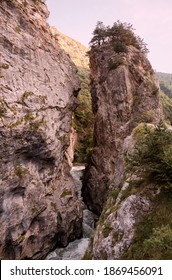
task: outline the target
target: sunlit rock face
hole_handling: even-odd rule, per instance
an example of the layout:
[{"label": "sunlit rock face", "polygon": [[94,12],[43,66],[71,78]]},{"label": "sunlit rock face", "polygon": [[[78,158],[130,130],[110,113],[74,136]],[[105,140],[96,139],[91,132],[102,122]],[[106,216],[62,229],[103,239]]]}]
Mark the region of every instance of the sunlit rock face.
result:
[{"label": "sunlit rock face", "polygon": [[93,110],[95,116],[94,135],[94,149],[90,163],[86,171],[83,190],[83,195],[86,203],[91,210],[98,214],[102,211],[103,205],[107,198],[109,186],[112,183],[118,186],[123,178],[124,174],[124,164],[123,145],[126,138],[138,124],[143,122],[148,123],[158,123],[163,117],[159,97],[159,85],[152,68],[148,60],[144,54],[132,46],[128,47],[128,53],[116,53],[111,45],[107,43],[101,46],[92,47],[90,54],[91,82],[91,87]]},{"label": "sunlit rock face", "polygon": [[46,21],[49,13],[43,1],[22,0],[13,0],[9,1],[1,1],[0,8],[1,43],[0,48],[1,57],[0,62],[0,161],[1,167],[0,178],[1,182],[0,187],[0,253],[1,259],[42,259],[57,245],[66,246],[69,241],[81,236],[82,211],[80,202],[77,198],[73,181],[69,173],[69,166],[65,156],[70,140],[72,112],[78,104],[76,97],[80,87],[76,68],[66,53],[60,49],[52,36]]},{"label": "sunlit rock face", "polygon": [[90,163],[86,169],[82,192],[85,202],[92,211],[100,215],[93,237],[85,255],[85,259],[121,259],[130,247],[136,235],[139,223],[153,211],[154,207],[154,198],[161,192],[154,183],[146,181],[146,178],[139,177],[137,170],[128,171],[127,166],[127,156],[134,153],[137,137],[137,133],[141,136],[142,130],[147,123],[147,129],[152,129],[163,119],[163,115],[159,97],[159,85],[152,68],[148,60],[144,54],[133,46],[127,47],[127,52],[116,53],[111,43],[107,42],[101,45],[92,47],[90,53],[91,81],[91,87],[93,110],[95,116],[94,133],[94,148]]}]

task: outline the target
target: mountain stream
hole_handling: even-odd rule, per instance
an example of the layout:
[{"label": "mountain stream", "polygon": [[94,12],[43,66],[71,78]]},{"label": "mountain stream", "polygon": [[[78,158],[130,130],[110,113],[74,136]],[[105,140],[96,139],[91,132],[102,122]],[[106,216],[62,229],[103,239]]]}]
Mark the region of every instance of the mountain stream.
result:
[{"label": "mountain stream", "polygon": [[[69,243],[67,247],[63,248],[58,248],[56,249],[47,256],[46,259],[51,260],[77,260],[82,259],[86,250],[88,246],[89,240],[89,238],[92,232],[93,231],[95,218],[93,213],[86,208],[86,205],[83,211],[83,225],[82,223],[83,229],[83,237],[74,241]],[[82,183],[81,179],[83,172],[85,168],[84,166],[73,166],[71,170],[71,174],[74,180],[76,188],[77,188],[78,196],[79,199],[82,199],[81,194]]]}]

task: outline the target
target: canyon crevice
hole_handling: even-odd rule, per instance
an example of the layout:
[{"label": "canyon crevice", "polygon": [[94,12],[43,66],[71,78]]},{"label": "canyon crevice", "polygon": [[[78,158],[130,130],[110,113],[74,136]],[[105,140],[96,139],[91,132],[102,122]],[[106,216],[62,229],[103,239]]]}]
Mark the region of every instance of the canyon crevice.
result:
[{"label": "canyon crevice", "polygon": [[[172,192],[172,139],[171,114],[172,102],[160,90],[156,75],[146,55],[147,51],[146,45],[140,37],[135,35],[131,24],[117,22],[111,27],[98,22],[93,34],[89,51],[85,46],[63,34],[54,27],[50,27],[47,21],[49,14],[44,0],[1,0],[0,7],[0,142],[0,259],[90,259],[95,260],[114,259],[171,259],[172,229],[172,206],[171,202]],[[80,166],[73,166],[73,161]],[[90,60],[89,70],[88,55]]]}]

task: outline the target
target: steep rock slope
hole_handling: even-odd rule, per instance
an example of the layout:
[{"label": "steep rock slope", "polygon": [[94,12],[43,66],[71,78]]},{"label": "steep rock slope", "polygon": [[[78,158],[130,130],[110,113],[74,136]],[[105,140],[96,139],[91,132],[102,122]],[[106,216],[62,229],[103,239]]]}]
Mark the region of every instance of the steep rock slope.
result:
[{"label": "steep rock slope", "polygon": [[94,137],[94,149],[90,163],[86,171],[84,182],[83,193],[86,202],[90,209],[100,215],[103,205],[107,198],[107,192],[111,183],[119,185],[124,175],[124,165],[123,144],[126,137],[130,135],[133,129],[141,122],[150,123],[157,123],[163,117],[159,99],[159,85],[157,79],[151,66],[145,55],[133,46],[128,46],[128,53],[116,53],[111,45],[107,43],[96,47],[92,47],[90,54],[91,78],[91,90],[93,106],[93,111],[95,116]]},{"label": "steep rock slope", "polygon": [[[153,70],[143,51],[135,43],[127,45],[124,41],[119,40],[119,32],[116,39],[107,38],[103,35],[101,40],[94,37],[98,41],[91,49],[90,54],[91,76],[91,90],[93,105],[93,110],[95,115],[94,140],[95,144],[91,160],[86,170],[82,192],[86,203],[96,214],[101,214],[94,233],[91,239],[89,247],[85,255],[85,259],[123,259],[167,258],[171,257],[172,240],[171,235],[171,223],[172,219],[171,212],[171,171],[171,145],[172,139],[171,128],[161,122],[164,118],[160,101],[159,86],[157,79]],[[123,25],[117,22],[110,31],[116,30]],[[99,29],[105,33],[107,29]],[[120,29],[122,35],[124,30]]]},{"label": "steep rock slope", "polygon": [[72,112],[78,104],[76,97],[80,87],[76,68],[66,53],[58,47],[50,31],[46,20],[48,13],[46,6],[43,1],[23,0],[3,0],[0,4],[1,43],[0,48],[1,55],[0,66],[0,147],[1,178],[0,193],[0,257],[7,259],[38,259],[42,258],[57,245],[66,246],[69,241],[80,236],[82,217],[81,204],[77,197],[73,181],[69,173],[69,168],[65,155],[68,146],[72,122]]},{"label": "steep rock slope", "polygon": [[126,169],[122,182],[118,187],[111,184],[108,194],[108,198],[105,204],[93,236],[90,243],[89,249],[85,255],[86,259],[172,259],[172,206],[171,202],[172,196],[171,156],[172,142],[172,138],[171,127],[160,124],[156,126],[152,124],[145,124],[141,123],[133,130],[132,134],[125,139],[123,147],[123,151],[126,157],[125,161]]},{"label": "steep rock slope", "polygon": [[53,27],[50,27],[52,33],[57,42],[60,46],[63,49],[69,54],[72,60],[78,68],[82,68],[87,69],[88,72],[89,70],[89,59],[87,55],[86,54],[88,50],[88,48],[72,38],[60,32],[57,28]]}]

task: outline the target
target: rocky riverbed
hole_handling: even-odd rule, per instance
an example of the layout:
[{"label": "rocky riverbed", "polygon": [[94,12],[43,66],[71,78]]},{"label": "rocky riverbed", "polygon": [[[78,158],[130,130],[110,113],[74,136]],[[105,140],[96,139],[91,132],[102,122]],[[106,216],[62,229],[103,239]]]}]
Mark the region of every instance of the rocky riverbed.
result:
[{"label": "rocky riverbed", "polygon": [[[64,259],[69,260],[69,259],[73,260],[77,260],[82,259],[83,256],[88,246],[89,240],[89,238],[93,230],[94,226],[94,218],[95,218],[92,212],[88,210],[85,205],[85,207],[83,211],[83,225],[82,223],[83,231],[83,237],[74,241],[69,243],[69,245],[65,248],[58,248],[52,252],[47,256],[47,259],[52,260],[62,260]],[[83,166],[73,166],[71,170],[71,174],[74,180],[77,190],[78,194],[78,198],[82,200],[81,193],[82,182],[81,180],[85,167]]]}]

